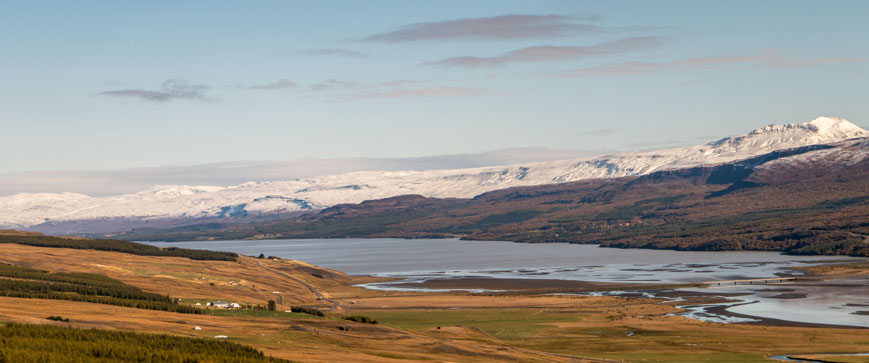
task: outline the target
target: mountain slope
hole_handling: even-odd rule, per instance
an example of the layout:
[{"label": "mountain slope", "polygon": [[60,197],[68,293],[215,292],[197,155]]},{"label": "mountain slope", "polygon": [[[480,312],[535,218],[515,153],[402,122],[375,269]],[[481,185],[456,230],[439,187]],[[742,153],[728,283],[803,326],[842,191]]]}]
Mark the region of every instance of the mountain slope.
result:
[{"label": "mountain slope", "polygon": [[64,193],[19,194],[0,198],[0,227],[40,229],[40,225],[62,226],[66,222],[73,222],[80,226],[89,224],[97,226],[94,230],[107,230],[105,219],[138,223],[166,219],[200,220],[255,216],[322,209],[334,205],[411,194],[440,198],[468,198],[487,192],[510,187],[539,185],[591,179],[643,175],[660,170],[683,168],[739,160],[783,149],[835,142],[853,138],[869,136],[868,132],[843,119],[821,117],[805,123],[767,126],[741,136],[731,137],[703,145],[654,151],[625,153],[593,158],[533,163],[507,166],[449,170],[370,172],[358,172],[285,181],[250,183],[227,187],[207,186],[159,186],[141,192],[108,197],[92,197],[80,194]]},{"label": "mountain slope", "polygon": [[501,240],[523,242],[599,243],[604,246],[696,250],[767,250],[801,254],[842,254],[858,256],[869,256],[869,137],[831,144],[807,146],[777,151],[730,163],[658,171],[646,175],[504,189],[486,193],[471,199],[439,199],[413,195],[334,206],[317,213],[286,220],[259,223],[214,225],[203,228],[184,227],[165,230],[132,230],[123,239],[191,240],[198,239],[383,237],[410,238],[433,237],[459,237],[477,240]]}]

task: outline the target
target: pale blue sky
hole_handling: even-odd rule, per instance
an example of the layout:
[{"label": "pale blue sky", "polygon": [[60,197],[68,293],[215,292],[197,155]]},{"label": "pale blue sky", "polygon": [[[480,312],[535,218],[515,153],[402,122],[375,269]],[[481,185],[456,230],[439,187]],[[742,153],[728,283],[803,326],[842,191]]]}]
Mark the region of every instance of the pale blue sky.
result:
[{"label": "pale blue sky", "polygon": [[164,165],[184,165],[236,160],[284,160],[305,157],[405,157],[476,152],[516,147],[631,150],[705,142],[772,123],[801,122],[823,115],[845,117],[865,128],[869,125],[866,97],[869,78],[869,1],[764,1],[620,1],[369,1],[319,2],[215,1],[7,1],[0,3],[0,125],[5,142],[0,145],[0,172],[63,169],[108,169]]}]

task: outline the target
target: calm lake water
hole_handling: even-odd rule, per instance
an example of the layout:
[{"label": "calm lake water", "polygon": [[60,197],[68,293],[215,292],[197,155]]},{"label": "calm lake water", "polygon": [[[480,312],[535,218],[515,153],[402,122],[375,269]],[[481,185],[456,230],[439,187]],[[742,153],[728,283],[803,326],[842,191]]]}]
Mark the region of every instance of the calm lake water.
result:
[{"label": "calm lake water", "polygon": [[255,256],[261,254],[299,260],[350,274],[387,276],[432,275],[548,278],[592,281],[677,282],[690,282],[771,276],[787,267],[803,266],[815,263],[849,259],[838,257],[810,256],[790,256],[769,252],[688,252],[661,250],[600,248],[595,245],[547,244],[529,244],[495,241],[464,241],[456,239],[318,239],[314,240],[282,240],[182,242],[152,242],[153,245],[226,251]]},{"label": "calm lake water", "polygon": [[[149,242],[153,245],[226,251],[255,256],[262,254],[303,261],[350,274],[398,277],[414,281],[441,278],[472,277],[548,279],[649,283],[675,283],[758,278],[794,273],[790,268],[839,261],[857,261],[862,259],[824,256],[792,256],[769,252],[690,252],[659,250],[600,248],[594,245],[548,244],[529,244],[495,241],[463,241],[456,239],[317,239],[313,240],[282,240],[182,242]],[[854,280],[831,286],[791,286],[789,292],[765,291],[781,285],[745,286],[746,285],[704,289],[704,292],[745,293],[744,301],[757,301],[753,304],[734,306],[732,310],[744,314],[788,320],[848,325],[869,326],[869,316],[854,314],[869,309],[869,287],[866,280]],[[805,298],[775,298],[782,294],[806,294]],[[390,289],[389,285],[378,285],[371,288]]]}]

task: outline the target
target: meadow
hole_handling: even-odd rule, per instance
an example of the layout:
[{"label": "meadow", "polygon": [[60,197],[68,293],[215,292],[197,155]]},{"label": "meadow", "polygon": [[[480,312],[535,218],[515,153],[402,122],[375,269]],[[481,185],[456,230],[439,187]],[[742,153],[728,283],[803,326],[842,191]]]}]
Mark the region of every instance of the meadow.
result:
[{"label": "meadow", "polygon": [[[539,362],[654,361],[679,362],[766,362],[769,356],[782,354],[861,353],[869,343],[869,334],[858,328],[779,326],[772,324],[725,324],[707,323],[672,315],[680,310],[673,304],[654,299],[553,295],[528,290],[486,294],[390,292],[367,290],[352,285],[379,280],[371,277],[356,277],[291,260],[240,257],[235,261],[205,261],[179,257],[145,256],[113,252],[0,244],[0,262],[18,267],[5,269],[32,277],[70,281],[80,278],[102,281],[105,286],[119,286],[115,281],[140,289],[142,293],[163,296],[169,292],[184,305],[220,300],[265,306],[270,299],[277,302],[276,310],[206,310],[204,314],[183,314],[77,301],[0,297],[0,321],[88,329],[171,335],[210,343],[216,341],[243,344],[269,357],[308,362],[348,361],[371,362],[410,360],[480,362],[503,361]],[[36,354],[40,343],[29,345],[10,339],[14,347]],[[297,306],[323,312],[323,317],[303,313],[283,312]],[[373,325],[344,319],[348,316],[360,316],[379,322]],[[865,273],[865,269],[841,269],[847,273]],[[53,315],[69,322],[46,320]],[[144,347],[151,343],[144,341],[130,344]],[[843,357],[841,361],[853,361],[862,357]],[[703,297],[686,302],[704,302]]]}]

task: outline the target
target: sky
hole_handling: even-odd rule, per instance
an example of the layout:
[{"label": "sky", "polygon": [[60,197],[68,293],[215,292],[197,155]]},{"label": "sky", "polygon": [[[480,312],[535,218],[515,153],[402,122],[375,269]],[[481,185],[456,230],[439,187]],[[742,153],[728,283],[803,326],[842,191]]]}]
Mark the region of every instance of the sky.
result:
[{"label": "sky", "polygon": [[865,128],[869,125],[869,46],[869,2],[863,1],[459,1],[137,1],[11,1],[0,2],[0,130],[5,137],[0,146],[0,174],[53,170],[102,170],[207,164],[240,160],[292,160],[306,158],[404,158],[522,148],[565,150],[637,150],[707,142],[774,123],[804,122],[819,116],[841,116]]}]

